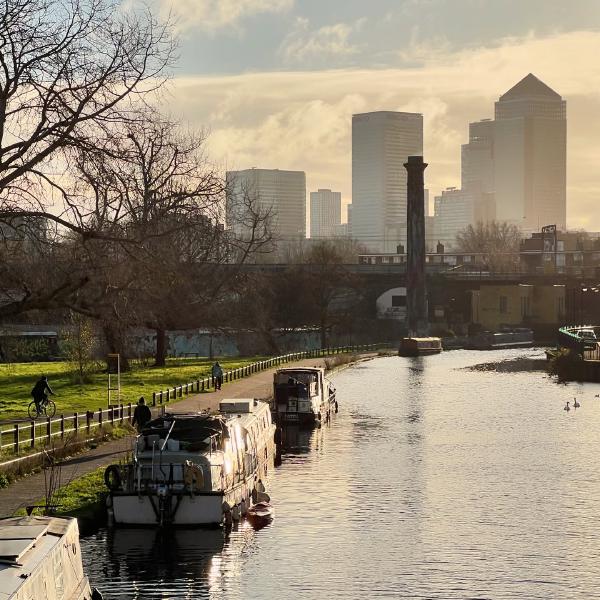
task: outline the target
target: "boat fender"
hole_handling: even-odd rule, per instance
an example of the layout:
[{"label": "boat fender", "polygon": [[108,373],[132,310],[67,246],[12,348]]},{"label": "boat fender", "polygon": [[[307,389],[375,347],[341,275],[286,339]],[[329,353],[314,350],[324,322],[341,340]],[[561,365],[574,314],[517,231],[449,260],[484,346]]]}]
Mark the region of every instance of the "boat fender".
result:
[{"label": "boat fender", "polygon": [[335,408],[335,412],[337,415],[338,411],[338,403],[336,399],[334,406]]},{"label": "boat fender", "polygon": [[120,489],[122,484],[122,481],[120,469],[118,465],[109,465],[106,469],[104,475],[104,480],[105,484],[109,490],[114,491]]}]

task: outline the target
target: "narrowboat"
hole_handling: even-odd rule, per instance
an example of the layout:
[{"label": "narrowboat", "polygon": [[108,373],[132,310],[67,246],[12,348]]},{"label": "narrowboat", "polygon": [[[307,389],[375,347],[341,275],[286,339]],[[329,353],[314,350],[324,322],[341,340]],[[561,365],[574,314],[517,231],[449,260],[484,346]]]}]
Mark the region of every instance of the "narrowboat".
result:
[{"label": "narrowboat", "polygon": [[0,598],[8,600],[26,600],[30,599],[49,600],[101,600],[102,596],[97,590],[91,590],[89,582],[84,573],[81,555],[77,520],[73,518],[64,518],[32,516],[28,517],[13,517],[0,520]]},{"label": "narrowboat", "polygon": [[437,337],[407,337],[402,339],[398,354],[401,356],[415,356],[435,354],[442,352],[442,347],[441,338]]},{"label": "narrowboat", "polygon": [[506,349],[511,349],[525,347],[530,347],[534,345],[533,330],[526,328],[516,328],[514,329],[505,329],[498,332],[483,332],[469,339],[467,346],[468,349],[483,350]]},{"label": "narrowboat", "polygon": [[110,491],[109,500],[109,514],[115,525],[136,526],[216,526],[242,516],[264,489],[263,481],[274,464],[275,450],[274,434],[275,430],[268,403],[252,399],[222,400],[218,414],[197,413],[191,414],[167,414],[149,422],[136,439],[132,461],[125,466],[112,465],[105,471],[105,482]]},{"label": "narrowboat", "polygon": [[325,369],[317,367],[297,367],[280,369],[275,372],[274,378],[273,408],[277,421],[284,423],[288,422],[304,424],[318,423],[329,418],[333,412],[337,412],[338,407],[335,388],[325,377]]}]

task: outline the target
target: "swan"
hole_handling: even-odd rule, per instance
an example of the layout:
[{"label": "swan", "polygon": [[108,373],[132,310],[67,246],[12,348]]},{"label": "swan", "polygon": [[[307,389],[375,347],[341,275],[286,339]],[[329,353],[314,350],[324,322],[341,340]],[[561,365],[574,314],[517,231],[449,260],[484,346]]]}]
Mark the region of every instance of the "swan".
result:
[{"label": "swan", "polygon": [[565,411],[569,411],[570,409],[569,402],[567,402],[565,407],[564,408]]},{"label": "swan", "polygon": [[580,407],[580,403],[578,402],[576,398],[574,398],[574,406],[575,408]]}]

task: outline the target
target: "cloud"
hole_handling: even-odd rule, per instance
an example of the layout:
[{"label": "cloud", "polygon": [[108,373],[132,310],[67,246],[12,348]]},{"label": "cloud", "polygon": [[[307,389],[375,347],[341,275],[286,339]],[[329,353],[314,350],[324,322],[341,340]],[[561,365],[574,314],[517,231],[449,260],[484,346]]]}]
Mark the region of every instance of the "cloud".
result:
[{"label": "cloud", "polygon": [[351,24],[341,23],[324,26],[314,30],[309,30],[309,21],[304,18],[297,18],[294,29],[287,35],[279,49],[279,53],[282,57],[285,64],[303,64],[316,60],[320,62],[327,61],[331,63],[331,59],[340,59],[355,54],[359,51],[359,46],[351,44],[349,39],[352,33],[360,31],[366,19],[360,19]]},{"label": "cloud", "polygon": [[324,187],[340,190],[347,201],[351,198],[351,113],[375,110],[406,110],[424,113],[425,128],[425,157],[430,166],[426,170],[427,185],[434,195],[445,187],[460,184],[460,144],[467,141],[469,122],[493,116],[493,102],[529,72],[533,72],[567,100],[568,118],[568,218],[569,226],[600,230],[600,176],[595,164],[600,153],[600,65],[596,52],[600,45],[600,32],[581,31],[537,39],[533,34],[521,39],[506,39],[492,46],[447,53],[429,53],[418,66],[378,69],[344,69],[320,71],[251,73],[232,76],[196,77],[175,79],[169,100],[171,110],[200,127],[210,127],[209,151],[212,157],[229,168],[263,167],[306,170],[309,189]]},{"label": "cloud", "polygon": [[162,15],[172,14],[176,21],[178,30],[183,31],[193,28],[197,28],[207,31],[214,31],[225,28],[237,27],[243,19],[258,14],[284,12],[293,8],[294,0],[158,0]]}]

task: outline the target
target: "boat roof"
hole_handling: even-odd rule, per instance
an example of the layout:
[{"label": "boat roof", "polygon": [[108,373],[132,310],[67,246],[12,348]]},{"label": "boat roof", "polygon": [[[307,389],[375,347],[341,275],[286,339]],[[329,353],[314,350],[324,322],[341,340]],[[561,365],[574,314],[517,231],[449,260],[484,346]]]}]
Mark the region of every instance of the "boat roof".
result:
[{"label": "boat roof", "polygon": [[77,528],[77,521],[73,518],[66,518],[44,517],[13,517],[0,520],[0,600],[11,598],[43,562],[51,551],[60,543],[62,537],[72,528]]}]

